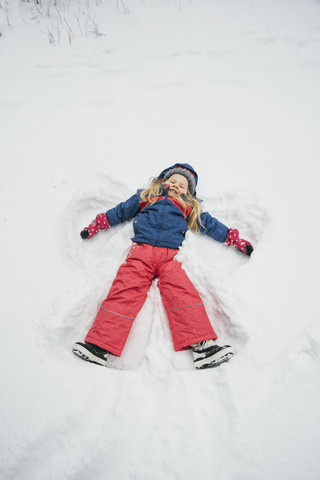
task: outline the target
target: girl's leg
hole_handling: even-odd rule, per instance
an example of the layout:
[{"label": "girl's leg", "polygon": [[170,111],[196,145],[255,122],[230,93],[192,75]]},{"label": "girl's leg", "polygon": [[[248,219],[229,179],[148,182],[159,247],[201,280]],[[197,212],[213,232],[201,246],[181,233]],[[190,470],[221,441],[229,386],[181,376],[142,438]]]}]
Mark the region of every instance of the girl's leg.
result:
[{"label": "girl's leg", "polygon": [[174,347],[176,351],[182,350],[203,340],[216,339],[217,336],[210,322],[201,298],[199,294],[183,269],[181,263],[176,260],[172,260],[161,265],[158,270],[157,275],[159,278],[159,287],[162,299],[168,318],[173,339]]},{"label": "girl's leg", "polygon": [[107,297],[102,304],[94,322],[85,339],[86,342],[92,343],[107,350],[115,355],[120,356],[125,344],[134,320],[140,310],[145,302],[148,290],[154,277],[154,270],[149,259],[148,250],[149,245],[139,244],[134,244],[129,253],[125,263],[121,265]]}]

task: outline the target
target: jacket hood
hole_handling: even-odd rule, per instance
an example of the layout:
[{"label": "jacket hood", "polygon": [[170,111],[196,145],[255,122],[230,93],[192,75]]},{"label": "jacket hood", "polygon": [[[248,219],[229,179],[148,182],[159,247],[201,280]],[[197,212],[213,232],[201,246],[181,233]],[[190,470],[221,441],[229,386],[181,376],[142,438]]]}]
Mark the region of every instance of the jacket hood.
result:
[{"label": "jacket hood", "polygon": [[164,179],[164,180],[168,178],[175,173],[179,173],[187,178],[189,185],[189,189],[192,195],[196,197],[196,188],[198,181],[198,176],[196,172],[190,164],[184,163],[177,163],[169,167],[164,170],[159,174],[158,179]]}]

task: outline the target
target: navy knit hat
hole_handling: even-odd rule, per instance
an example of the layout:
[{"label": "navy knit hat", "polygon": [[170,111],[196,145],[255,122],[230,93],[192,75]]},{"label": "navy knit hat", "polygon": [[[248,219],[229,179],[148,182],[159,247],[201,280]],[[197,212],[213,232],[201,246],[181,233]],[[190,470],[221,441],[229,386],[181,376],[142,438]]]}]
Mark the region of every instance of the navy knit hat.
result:
[{"label": "navy knit hat", "polygon": [[183,175],[188,181],[189,190],[192,196],[196,196],[196,188],[198,180],[198,176],[192,166],[188,164],[182,164],[176,163],[176,164],[166,169],[160,174],[158,178],[164,182],[173,175],[178,174]]}]

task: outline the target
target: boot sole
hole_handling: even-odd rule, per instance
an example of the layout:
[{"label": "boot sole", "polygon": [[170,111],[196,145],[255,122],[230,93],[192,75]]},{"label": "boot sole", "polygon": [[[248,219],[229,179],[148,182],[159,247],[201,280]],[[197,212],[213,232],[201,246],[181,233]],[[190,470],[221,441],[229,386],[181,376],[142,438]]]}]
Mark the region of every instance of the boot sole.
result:
[{"label": "boot sole", "polygon": [[200,369],[213,368],[218,366],[225,362],[229,361],[234,354],[233,349],[230,347],[227,348],[223,350],[223,355],[221,355],[221,352],[217,352],[216,354],[206,358],[200,359],[194,361],[194,365],[196,369]]}]

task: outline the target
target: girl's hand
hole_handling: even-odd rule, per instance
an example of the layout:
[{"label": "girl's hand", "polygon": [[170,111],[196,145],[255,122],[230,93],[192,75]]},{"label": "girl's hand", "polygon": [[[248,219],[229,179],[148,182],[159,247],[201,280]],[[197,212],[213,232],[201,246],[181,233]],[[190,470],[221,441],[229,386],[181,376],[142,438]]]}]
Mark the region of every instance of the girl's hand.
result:
[{"label": "girl's hand", "polygon": [[228,236],[227,234],[226,244],[229,246],[234,246],[238,249],[243,253],[249,256],[250,256],[254,249],[253,248],[250,242],[247,241],[239,238],[239,233],[237,229],[229,229]]},{"label": "girl's hand", "polygon": [[80,234],[83,239],[91,238],[93,236],[101,230],[105,229],[110,227],[106,213],[102,213],[97,215],[95,219],[92,221],[90,225],[82,230]]}]

